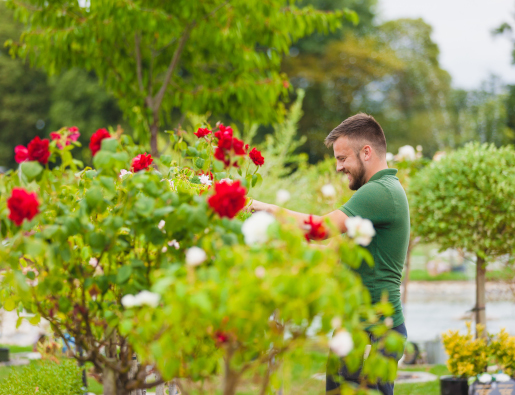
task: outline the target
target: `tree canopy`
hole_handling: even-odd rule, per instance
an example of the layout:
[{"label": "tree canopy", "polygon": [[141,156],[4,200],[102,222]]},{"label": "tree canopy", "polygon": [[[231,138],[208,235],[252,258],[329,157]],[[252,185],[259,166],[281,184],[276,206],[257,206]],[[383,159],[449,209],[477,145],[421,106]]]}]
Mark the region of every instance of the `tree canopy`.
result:
[{"label": "tree canopy", "polygon": [[84,67],[95,72],[106,86],[116,97],[122,110],[134,127],[136,135],[144,142],[150,133],[152,154],[157,154],[157,134],[164,120],[177,108],[183,111],[225,113],[237,119],[268,122],[280,119],[283,114],[279,100],[287,91],[289,85],[286,76],[280,72],[281,59],[293,42],[316,31],[325,32],[333,31],[340,26],[344,17],[353,22],[357,22],[357,14],[348,10],[329,13],[316,10],[311,7],[298,7],[286,0],[263,2],[259,0],[225,0],[131,1],[89,1],[85,7],[80,2],[31,0],[23,3],[8,0],[7,4],[16,10],[16,14],[27,27],[19,43],[12,43],[12,53],[25,58],[53,73],[75,67]]}]

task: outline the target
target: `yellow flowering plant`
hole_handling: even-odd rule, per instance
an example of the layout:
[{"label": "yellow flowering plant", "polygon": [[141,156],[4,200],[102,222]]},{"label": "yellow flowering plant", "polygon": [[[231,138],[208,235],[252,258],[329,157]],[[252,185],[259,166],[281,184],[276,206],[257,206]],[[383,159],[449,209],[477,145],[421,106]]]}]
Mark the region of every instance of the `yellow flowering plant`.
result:
[{"label": "yellow flowering plant", "polygon": [[488,343],[488,338],[482,336],[484,330],[484,326],[480,325],[475,326],[479,337],[475,338],[471,331],[471,323],[467,321],[467,334],[462,334],[457,330],[448,332],[443,334],[443,341],[444,347],[449,357],[447,364],[449,371],[455,376],[465,378],[475,376],[486,371],[488,364],[491,346]]},{"label": "yellow flowering plant", "polygon": [[499,368],[506,374],[512,377],[515,377],[515,336],[510,336],[504,328],[492,339],[491,345],[490,345],[492,354],[494,357]]}]

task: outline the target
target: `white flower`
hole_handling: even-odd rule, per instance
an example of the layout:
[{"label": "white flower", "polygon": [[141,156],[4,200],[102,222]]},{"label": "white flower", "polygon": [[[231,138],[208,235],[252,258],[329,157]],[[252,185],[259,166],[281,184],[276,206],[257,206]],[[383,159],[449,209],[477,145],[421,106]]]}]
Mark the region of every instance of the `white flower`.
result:
[{"label": "white flower", "polygon": [[221,179],[220,182],[221,184],[221,182],[225,182],[229,184],[233,184],[231,183],[234,181],[229,178],[223,178],[225,179]]},{"label": "white flower", "polygon": [[286,190],[285,189],[281,189],[277,191],[276,198],[276,203],[279,205],[281,205],[287,202],[291,197],[290,193]]},{"label": "white flower", "polygon": [[165,245],[161,250],[162,253],[166,253],[167,252],[167,248]]},{"label": "white flower", "polygon": [[326,197],[332,197],[336,196],[336,191],[335,187],[331,184],[327,184],[323,186],[322,186],[321,190],[322,194]]},{"label": "white flower", "polygon": [[334,329],[338,329],[340,328],[342,324],[342,320],[341,317],[335,316],[337,317],[333,317],[333,319],[331,321],[331,327]]},{"label": "white flower", "polygon": [[121,302],[124,307],[127,308],[144,305],[148,305],[152,307],[157,307],[160,299],[160,295],[149,291],[145,290],[134,296],[129,294],[122,297]]},{"label": "white flower", "polygon": [[386,155],[386,161],[389,162],[393,161],[394,160],[394,156],[391,152],[387,152]]},{"label": "white flower", "polygon": [[511,379],[509,375],[502,373],[498,373],[500,374],[494,374],[493,376],[497,382],[506,382],[511,380],[509,379]]},{"label": "white flower", "polygon": [[260,278],[264,278],[266,271],[264,267],[262,266],[258,266],[257,268],[256,266],[255,273],[256,277]]},{"label": "white flower", "polygon": [[422,152],[423,148],[421,145],[417,145],[416,147],[416,151],[418,152]]},{"label": "white flower", "polygon": [[251,216],[243,223],[242,228],[242,232],[245,239],[245,243],[249,245],[256,244],[262,244],[268,240],[267,230],[269,225],[275,221],[275,218],[270,214],[264,211],[259,211]]},{"label": "white flower", "polygon": [[384,321],[384,322],[386,326],[391,328],[393,325],[393,319],[391,317],[387,317]]},{"label": "white flower", "polygon": [[120,179],[124,177],[122,176],[124,176],[128,174],[132,174],[133,173],[124,169],[123,168],[120,172],[119,177]]},{"label": "white flower", "polygon": [[397,161],[401,161],[405,160],[407,161],[411,161],[416,159],[416,154],[415,150],[412,146],[408,145],[407,145],[400,147],[397,156],[396,154],[396,159]]},{"label": "white flower", "polygon": [[158,227],[161,231],[163,229],[165,225],[165,221],[163,220],[161,220],[158,225]]},{"label": "white flower", "polygon": [[135,296],[136,301],[138,305],[147,305],[153,307],[157,307],[158,304],[160,299],[160,295],[146,290],[144,290]]},{"label": "white flower", "polygon": [[207,259],[207,255],[205,251],[204,250],[200,248],[195,246],[190,248],[186,251],[186,264],[190,266],[197,266],[199,265]]},{"label": "white flower", "polygon": [[178,242],[174,239],[174,240],[167,242],[168,246],[173,247],[177,250],[181,247],[180,246]]},{"label": "white flower", "polygon": [[372,222],[370,220],[361,218],[360,216],[346,218],[345,224],[347,228],[347,233],[350,237],[354,238],[356,243],[365,246],[369,245],[376,233],[373,226]]},{"label": "white flower", "polygon": [[199,177],[201,184],[208,185],[208,186],[212,185],[212,182],[209,176],[204,174],[203,174]]},{"label": "white flower", "polygon": [[121,300],[122,305],[126,308],[130,308],[136,306],[137,306],[137,301],[135,296],[130,294],[126,294],[128,295],[123,296]]},{"label": "white flower", "polygon": [[99,265],[98,265],[95,270],[94,275],[93,273],[94,278],[95,276],[99,276],[104,274],[102,267]]},{"label": "white flower", "polygon": [[487,373],[484,373],[480,375],[478,379],[480,383],[488,383],[492,381],[492,377],[491,375]]},{"label": "white flower", "polygon": [[169,180],[168,179],[169,183],[170,186],[173,190],[175,187],[173,180]]},{"label": "white flower", "polygon": [[90,257],[89,264],[90,265],[94,267],[96,267],[98,263],[98,259],[93,257],[91,259]]},{"label": "white flower", "polygon": [[348,355],[353,348],[354,344],[351,335],[346,331],[340,331],[330,340],[329,345],[331,350],[337,355],[341,357]]}]

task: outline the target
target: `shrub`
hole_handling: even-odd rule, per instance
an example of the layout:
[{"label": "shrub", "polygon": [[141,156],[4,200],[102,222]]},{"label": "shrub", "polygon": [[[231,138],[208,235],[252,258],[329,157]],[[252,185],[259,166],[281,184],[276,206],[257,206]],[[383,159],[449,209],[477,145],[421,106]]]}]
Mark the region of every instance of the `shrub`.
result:
[{"label": "shrub", "polygon": [[415,233],[421,236],[428,242],[437,242],[442,250],[453,248],[463,249],[476,255],[477,287],[476,314],[476,322],[486,326],[485,301],[485,281],[486,265],[491,258],[512,252],[515,241],[515,160],[515,150],[509,146],[499,148],[486,144],[471,143],[422,169],[412,180],[410,187],[410,204],[413,208],[411,212]]},{"label": "shrub", "polygon": [[10,373],[4,380],[0,381],[0,395],[36,395],[81,395],[84,393],[81,375],[81,371],[77,365],[76,360],[61,360],[60,363],[49,361],[34,362],[18,370],[13,369]]}]

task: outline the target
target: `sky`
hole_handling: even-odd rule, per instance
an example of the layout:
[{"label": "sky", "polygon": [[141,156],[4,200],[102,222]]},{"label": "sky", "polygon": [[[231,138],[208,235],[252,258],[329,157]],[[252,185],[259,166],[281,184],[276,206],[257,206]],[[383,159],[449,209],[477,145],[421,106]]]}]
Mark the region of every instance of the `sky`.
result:
[{"label": "sky", "polygon": [[401,18],[422,18],[433,27],[432,40],[437,43],[440,49],[440,66],[452,75],[452,85],[457,88],[470,89],[479,88],[482,81],[486,80],[492,73],[498,75],[506,83],[515,84],[515,65],[511,64],[512,44],[507,36],[493,36],[490,32],[504,22],[515,23],[515,0],[379,0],[378,12],[382,21]]}]

